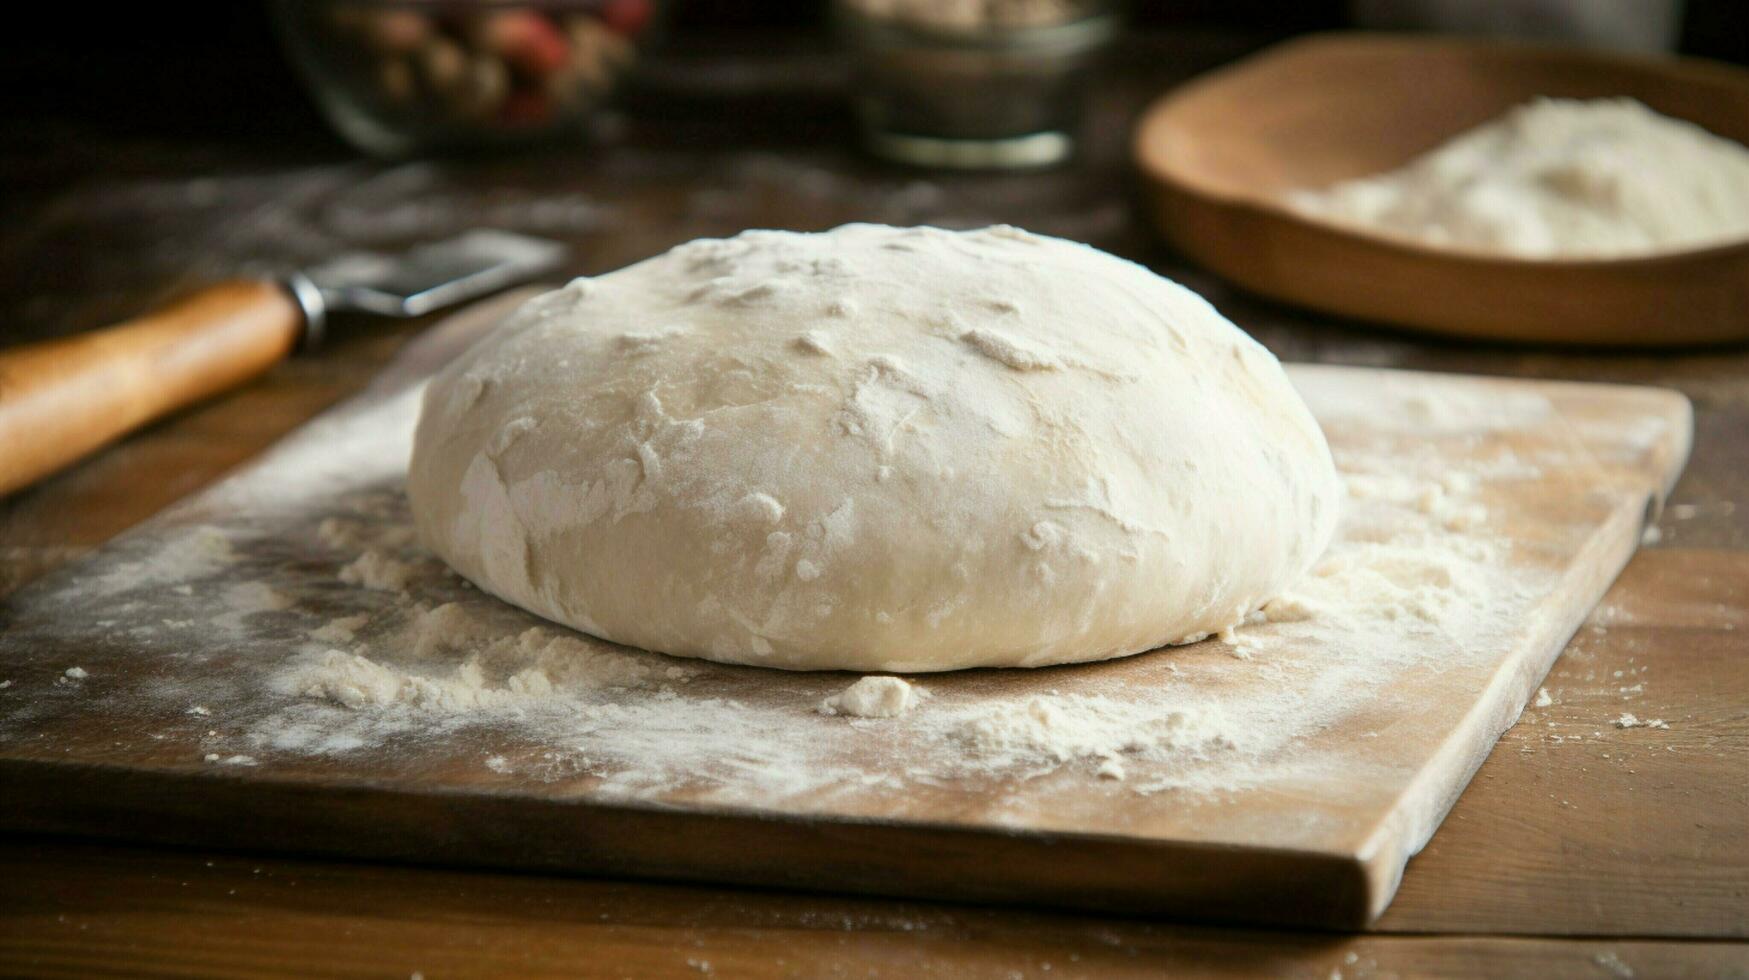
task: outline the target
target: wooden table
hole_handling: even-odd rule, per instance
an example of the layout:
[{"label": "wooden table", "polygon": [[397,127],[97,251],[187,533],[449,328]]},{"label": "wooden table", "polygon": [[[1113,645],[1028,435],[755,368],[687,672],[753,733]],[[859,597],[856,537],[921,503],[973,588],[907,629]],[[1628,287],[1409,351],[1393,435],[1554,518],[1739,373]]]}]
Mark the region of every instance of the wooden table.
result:
[{"label": "wooden table", "polygon": [[[1637,557],[1558,663],[1547,685],[1556,703],[1531,710],[1505,737],[1406,878],[1395,904],[1371,932],[1355,935],[1264,933],[1065,914],[633,882],[552,878],[27,839],[0,840],[0,975],[285,972],[449,975],[475,973],[1044,976],[1173,974],[1656,976],[1749,975],[1749,353],[1741,349],[1607,355],[1449,343],[1368,330],[1244,296],[1175,259],[1139,222],[1127,198],[1126,125],[1144,101],[1172,81],[1244,50],[1242,39],[1184,36],[1128,43],[1097,88],[1087,153],[1073,168],[1042,175],[940,176],[890,170],[850,152],[833,59],[804,45],[773,53],[677,52],[614,148],[396,167],[355,161],[308,133],[264,146],[215,138],[172,145],[71,130],[29,161],[0,157],[0,177],[32,187],[31,203],[0,229],[0,297],[14,339],[98,326],[202,279],[359,245],[386,246],[479,223],[523,228],[573,241],[576,272],[602,272],[693,237],[755,226],[819,228],[850,220],[962,225],[1004,221],[1080,239],[1147,263],[1201,291],[1285,359],[1663,385],[1684,390],[1696,404],[1695,456],[1659,526],[1662,537]],[[186,412],[0,505],[0,589],[8,590],[80,554],[217,476],[364,383],[420,325],[342,324],[331,346],[217,402]],[[1621,712],[1666,719],[1668,730],[1612,727]]]}]

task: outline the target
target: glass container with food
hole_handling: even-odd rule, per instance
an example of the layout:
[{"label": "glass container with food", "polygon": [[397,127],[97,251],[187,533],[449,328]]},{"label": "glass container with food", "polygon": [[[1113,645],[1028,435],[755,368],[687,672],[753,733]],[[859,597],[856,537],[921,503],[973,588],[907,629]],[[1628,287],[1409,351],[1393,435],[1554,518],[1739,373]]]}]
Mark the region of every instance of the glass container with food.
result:
[{"label": "glass container with food", "polygon": [[834,21],[855,60],[853,96],[865,142],[876,155],[915,165],[972,169],[1037,167],[1061,162],[1072,153],[1083,101],[1087,70],[1095,54],[1116,33],[1117,5],[1109,0],[834,0]]},{"label": "glass container with food", "polygon": [[633,64],[654,28],[659,11],[656,0],[546,0],[522,3],[473,0],[276,0],[274,13],[287,49],[329,121],[346,139],[367,152],[390,157],[436,147],[531,142],[584,134]]}]

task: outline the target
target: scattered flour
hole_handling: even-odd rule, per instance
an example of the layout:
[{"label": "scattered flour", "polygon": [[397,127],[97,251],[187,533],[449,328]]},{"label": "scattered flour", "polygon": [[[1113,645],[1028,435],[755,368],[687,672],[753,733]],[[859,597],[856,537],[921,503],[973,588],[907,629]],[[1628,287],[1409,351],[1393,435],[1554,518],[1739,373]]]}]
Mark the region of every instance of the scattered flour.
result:
[{"label": "scattered flour", "polygon": [[350,563],[342,567],[338,574],[340,581],[370,589],[385,591],[404,592],[413,578],[414,570],[412,565],[394,558],[382,551],[373,548],[365,551]]},{"label": "scattered flour", "polygon": [[[1555,411],[1548,398],[1507,381],[1494,390],[1428,383],[1438,376],[1401,372],[1359,384],[1339,371],[1296,374],[1295,386],[1313,407],[1321,424],[1360,424],[1374,431],[1415,434],[1419,436],[1464,436],[1524,429],[1544,423]],[[1365,460],[1361,473],[1375,476],[1397,472],[1394,457],[1380,456]],[[1391,404],[1390,411],[1381,411],[1381,404]]]},{"label": "scattered flour", "polygon": [[[388,666],[363,654],[328,650],[302,656],[278,682],[285,692],[331,700],[352,708],[397,706],[452,714],[539,707],[559,694],[590,690],[654,688],[673,677],[651,659],[544,627],[531,627],[515,634],[483,639],[480,628],[490,621],[467,618],[454,603],[445,605],[450,614],[419,613],[401,643],[419,657],[441,649],[454,649],[460,640],[471,649],[459,662],[439,664],[423,672]],[[458,637],[451,629],[461,621],[469,630]]]},{"label": "scattered flour", "polygon": [[239,766],[255,766],[259,764],[254,757],[243,754],[236,754],[225,756],[219,753],[209,753],[204,756],[204,761],[217,764]]},{"label": "scattered flour", "polygon": [[391,549],[405,548],[415,543],[416,534],[412,526],[386,527],[370,524],[358,518],[338,517],[328,517],[321,521],[317,530],[318,540],[326,547],[332,550],[356,553],[370,546]]},{"label": "scattered flour", "polygon": [[897,677],[869,676],[860,679],[844,690],[827,698],[821,702],[817,710],[824,715],[844,715],[860,718],[893,718],[905,714],[917,700],[919,693],[912,685]]},{"label": "scattered flour", "polygon": [[1458,137],[1395,171],[1287,196],[1289,206],[1311,216],[1437,246],[1535,259],[1622,257],[1698,248],[1749,237],[1749,149],[1694,125],[1656,113],[1631,99],[1537,99]]},{"label": "scattered flour", "polygon": [[105,598],[127,592],[163,584],[180,583],[214,574],[235,562],[237,557],[230,534],[218,527],[199,524],[179,529],[176,534],[161,542],[143,557],[126,559],[115,563],[83,584],[82,588],[95,598]]},{"label": "scattered flour", "polygon": [[1546,707],[1551,706],[1554,702],[1552,697],[1548,692],[1546,688],[1539,688],[1534,701],[1534,707]]},{"label": "scattered flour", "polygon": [[1020,702],[996,701],[957,710],[947,723],[949,737],[968,755],[996,768],[1046,771],[1068,763],[1090,763],[1101,778],[1124,779],[1124,758],[1181,762],[1246,748],[1239,743],[1257,741],[1231,722],[1218,704],[1162,710],[1150,702],[1121,701],[1098,695],[1044,695]]},{"label": "scattered flour", "polygon": [[310,638],[327,643],[337,644],[349,642],[356,638],[357,632],[369,622],[369,614],[355,614],[348,616],[338,617],[308,632]]},{"label": "scattered flour", "polygon": [[1637,975],[1634,968],[1613,951],[1604,951],[1596,954],[1592,957],[1593,963],[1602,970],[1619,980],[1633,980]]},{"label": "scattered flour", "polygon": [[265,582],[245,579],[227,584],[219,589],[217,612],[207,622],[210,627],[227,633],[240,629],[248,618],[260,613],[280,612],[290,608],[297,602],[293,597]]},{"label": "scattered flour", "polygon": [[257,581],[243,581],[224,587],[221,600],[222,606],[228,611],[245,615],[260,612],[281,611],[289,608],[296,602],[292,597],[266,583]]},{"label": "scattered flour", "polygon": [[1628,712],[1624,712],[1611,723],[1618,729],[1644,728],[1661,729],[1668,729],[1669,725],[1662,719],[1653,719],[1643,720]]}]

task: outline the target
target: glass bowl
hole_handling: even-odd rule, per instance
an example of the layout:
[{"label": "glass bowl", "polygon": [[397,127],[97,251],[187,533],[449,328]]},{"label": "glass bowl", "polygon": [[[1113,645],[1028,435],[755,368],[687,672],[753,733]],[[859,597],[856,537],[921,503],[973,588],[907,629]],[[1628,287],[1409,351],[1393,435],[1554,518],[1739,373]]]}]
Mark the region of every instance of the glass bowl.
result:
[{"label": "glass bowl", "polygon": [[275,19],[288,52],[325,115],[341,135],[364,152],[395,157],[430,148],[531,143],[586,135],[655,32],[661,10],[658,0],[548,0],[518,3],[488,0],[274,0]]},{"label": "glass bowl", "polygon": [[1119,20],[1117,4],[1108,0],[834,0],[836,30],[854,58],[853,97],[865,144],[878,156],[919,166],[968,169],[1028,168],[1055,164],[1071,156],[1085,97],[1087,69],[1115,33]]}]

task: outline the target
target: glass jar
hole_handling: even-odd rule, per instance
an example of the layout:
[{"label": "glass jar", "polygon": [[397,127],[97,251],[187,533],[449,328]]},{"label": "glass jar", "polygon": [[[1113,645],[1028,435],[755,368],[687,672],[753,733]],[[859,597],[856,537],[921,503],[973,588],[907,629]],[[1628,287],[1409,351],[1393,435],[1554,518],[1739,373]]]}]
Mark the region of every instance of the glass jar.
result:
[{"label": "glass jar", "polygon": [[834,23],[855,62],[852,94],[865,144],[879,156],[914,165],[968,169],[1028,168],[1058,163],[1071,155],[1085,97],[1087,71],[1094,56],[1115,34],[1118,18],[1115,4],[1098,0],[834,0]]}]

